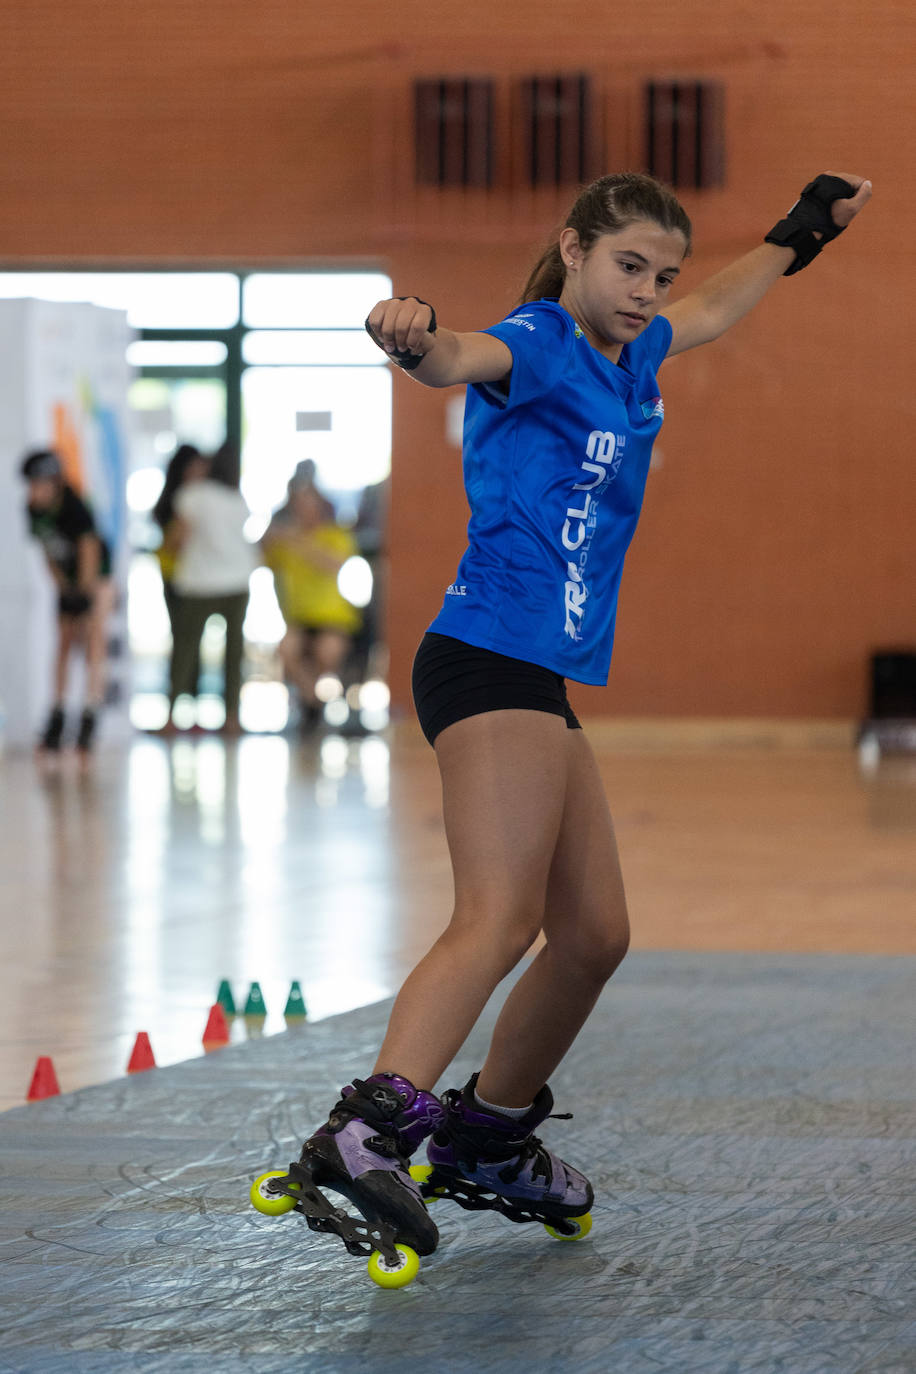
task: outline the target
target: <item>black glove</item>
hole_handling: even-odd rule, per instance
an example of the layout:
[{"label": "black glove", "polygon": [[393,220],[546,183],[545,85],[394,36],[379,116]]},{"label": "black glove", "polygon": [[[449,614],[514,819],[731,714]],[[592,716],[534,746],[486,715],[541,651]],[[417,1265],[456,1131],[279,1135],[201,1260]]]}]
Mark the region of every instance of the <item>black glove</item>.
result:
[{"label": "black glove", "polygon": [[[394,363],[404,370],[412,372],[423,360],[426,354],[414,354],[406,350],[400,350],[387,355]],[[437,322],[435,310],[433,306],[417,297],[398,297],[399,300],[415,299],[421,304],[427,305],[431,312],[431,319],[427,332],[435,334],[437,327]],[[365,322],[365,329],[377,346],[383,347],[382,343],[370,326],[367,318]]]},{"label": "black glove", "polygon": [[[856,194],[855,188],[842,178],[821,173],[803,189],[800,198],[787,214],[765,237],[765,241],[794,249],[796,258],[783,275],[792,275],[808,265],[821,251],[825,244],[836,238],[844,230],[832,219],[831,208],[835,200],[852,198]],[[815,233],[822,235],[819,240]]]},{"label": "black glove", "polygon": [[76,589],[62,591],[59,596],[58,605],[59,615],[70,618],[78,618],[88,613],[92,604],[91,598],[83,592]]}]

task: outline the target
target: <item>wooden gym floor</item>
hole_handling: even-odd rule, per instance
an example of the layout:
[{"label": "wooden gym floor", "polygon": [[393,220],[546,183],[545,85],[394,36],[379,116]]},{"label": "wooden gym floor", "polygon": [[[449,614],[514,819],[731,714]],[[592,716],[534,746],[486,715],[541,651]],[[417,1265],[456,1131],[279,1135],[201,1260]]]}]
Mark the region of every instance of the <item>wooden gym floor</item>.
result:
[{"label": "wooden gym floor", "polygon": [[[231,979],[237,999],[258,979],[269,1011],[263,1034],[283,1029],[282,1011],[291,979],[299,978],[313,1019],[367,1004],[390,995],[448,918],[451,889],[434,758],[413,725],[403,725],[387,736],[347,742],[335,736],[304,744],[281,737],[250,737],[230,746],[211,738],[171,744],[139,737],[126,746],[104,746],[85,776],[66,758],[54,773],[40,772],[31,756],[0,758],[0,857],[4,908],[0,957],[0,1109],[22,1104],[37,1055],[52,1056],[63,1092],[123,1075],[136,1032],[147,1030],[160,1065],[198,1056],[207,1011],[221,978]],[[586,727],[599,756],[617,826],[637,950],[916,954],[916,759],[907,756],[860,763],[846,725],[746,723],[595,724]],[[236,1022],[233,1038],[263,1032]]]}]

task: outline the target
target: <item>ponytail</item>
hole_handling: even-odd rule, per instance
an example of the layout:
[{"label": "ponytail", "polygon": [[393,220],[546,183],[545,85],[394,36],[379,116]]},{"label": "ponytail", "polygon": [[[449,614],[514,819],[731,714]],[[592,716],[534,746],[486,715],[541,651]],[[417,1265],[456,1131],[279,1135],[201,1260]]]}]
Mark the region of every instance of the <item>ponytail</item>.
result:
[{"label": "ponytail", "polygon": [[548,247],[532,270],[525,285],[521,299],[524,304],[545,297],[559,297],[565,283],[565,270],[558,240]]},{"label": "ponytail", "polygon": [[[678,231],[685,237],[688,255],[691,250],[692,230],[689,218],[672,191],[654,178],[640,173],[618,173],[600,178],[584,188],[571,208],[564,227],[576,229],[581,248],[587,252],[601,235],[618,233],[630,224],[640,220],[647,220],[670,232]],[[528,277],[520,302],[527,303],[542,297],[559,297],[565,284],[566,272],[557,238],[544,252]]]}]

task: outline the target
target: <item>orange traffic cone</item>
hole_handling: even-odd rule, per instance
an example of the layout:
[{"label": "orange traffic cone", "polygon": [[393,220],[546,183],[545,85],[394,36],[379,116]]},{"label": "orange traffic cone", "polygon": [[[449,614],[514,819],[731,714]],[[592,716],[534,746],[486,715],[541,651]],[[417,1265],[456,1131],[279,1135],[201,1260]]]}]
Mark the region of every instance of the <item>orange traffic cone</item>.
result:
[{"label": "orange traffic cone", "polygon": [[60,1089],[51,1057],[41,1056],[37,1061],[27,1096],[27,1101],[41,1100],[56,1095],[60,1095]]},{"label": "orange traffic cone", "polygon": [[222,1006],[217,1002],[211,1008],[202,1039],[205,1049],[216,1048],[229,1043],[230,1035],[225,1013]]},{"label": "orange traffic cone", "polygon": [[127,1073],[131,1074],[147,1070],[156,1067],[156,1063],[151,1046],[148,1033],[142,1031],[137,1034],[135,1043],[127,1067]]}]

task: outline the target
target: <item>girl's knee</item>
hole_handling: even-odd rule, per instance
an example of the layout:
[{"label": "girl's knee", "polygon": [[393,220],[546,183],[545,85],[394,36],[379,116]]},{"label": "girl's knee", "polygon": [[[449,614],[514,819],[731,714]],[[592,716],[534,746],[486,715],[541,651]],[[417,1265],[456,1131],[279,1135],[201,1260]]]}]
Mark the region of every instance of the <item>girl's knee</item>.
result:
[{"label": "girl's knee", "polygon": [[445,938],[460,942],[468,942],[480,954],[486,953],[501,970],[501,977],[511,971],[527,953],[540,934],[543,916],[507,910],[494,904],[481,903],[468,910],[456,909],[451,922],[445,933]]},{"label": "girl's knee", "polygon": [[630,941],[629,921],[625,915],[611,922],[593,925],[579,933],[571,933],[567,939],[561,928],[555,931],[549,944],[554,953],[576,967],[578,975],[601,986],[612,976],[627,954]]},{"label": "girl's knee", "polygon": [[604,946],[604,960],[607,971],[606,977],[610,977],[626,956],[630,945],[630,927],[628,918],[624,917],[623,921],[614,931],[609,933]]}]

